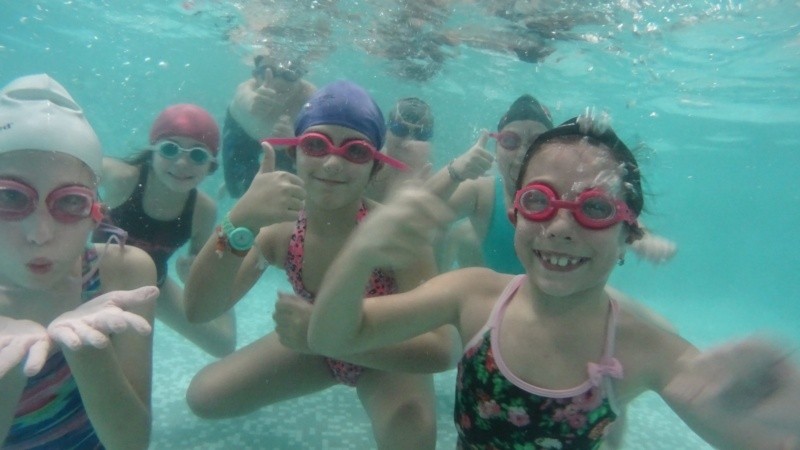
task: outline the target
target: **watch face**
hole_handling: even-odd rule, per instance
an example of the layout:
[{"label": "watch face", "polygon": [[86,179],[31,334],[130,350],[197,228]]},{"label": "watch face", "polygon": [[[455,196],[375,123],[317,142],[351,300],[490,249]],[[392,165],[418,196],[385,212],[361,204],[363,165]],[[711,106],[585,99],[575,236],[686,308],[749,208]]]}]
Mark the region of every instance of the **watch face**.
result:
[{"label": "watch face", "polygon": [[228,237],[229,244],[233,249],[238,250],[248,250],[252,246],[254,239],[252,232],[245,228],[240,227],[233,230]]}]

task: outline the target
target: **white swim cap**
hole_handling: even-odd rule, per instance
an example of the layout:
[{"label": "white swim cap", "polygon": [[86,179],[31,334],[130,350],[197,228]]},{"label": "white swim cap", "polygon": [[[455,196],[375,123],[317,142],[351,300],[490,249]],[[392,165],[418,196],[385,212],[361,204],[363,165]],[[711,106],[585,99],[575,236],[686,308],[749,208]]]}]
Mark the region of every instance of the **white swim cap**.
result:
[{"label": "white swim cap", "polygon": [[81,108],[73,99],[63,86],[46,74],[19,77],[0,90],[0,154],[17,150],[40,150],[57,152],[71,155],[83,162],[98,176],[102,170],[102,152],[99,139],[86,119]]}]

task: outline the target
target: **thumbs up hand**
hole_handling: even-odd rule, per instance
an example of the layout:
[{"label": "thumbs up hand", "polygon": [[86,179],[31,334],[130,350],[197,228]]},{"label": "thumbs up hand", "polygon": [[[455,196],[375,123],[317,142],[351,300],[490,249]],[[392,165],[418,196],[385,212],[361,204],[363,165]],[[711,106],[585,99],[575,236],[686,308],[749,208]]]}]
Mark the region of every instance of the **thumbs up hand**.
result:
[{"label": "thumbs up hand", "polygon": [[263,142],[262,147],[264,154],[259,171],[254,178],[249,188],[230,211],[230,220],[237,226],[245,227],[256,232],[262,227],[281,222],[295,220],[299,211],[303,206],[305,195],[304,182],[297,176],[287,172],[275,171],[275,151],[270,144]]}]

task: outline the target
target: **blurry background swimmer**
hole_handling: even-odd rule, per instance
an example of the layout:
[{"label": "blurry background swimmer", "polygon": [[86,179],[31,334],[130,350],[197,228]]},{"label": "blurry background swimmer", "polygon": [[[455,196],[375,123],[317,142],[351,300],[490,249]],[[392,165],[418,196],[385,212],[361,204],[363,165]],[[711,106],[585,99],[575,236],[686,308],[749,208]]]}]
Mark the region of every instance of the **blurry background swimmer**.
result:
[{"label": "blurry background swimmer", "polygon": [[383,202],[395,191],[405,183],[412,180],[422,182],[430,176],[432,166],[431,157],[431,140],[434,134],[434,117],[429,105],[421,99],[414,97],[399,99],[391,108],[387,116],[386,133],[386,141],[383,150],[387,155],[406,164],[409,169],[403,170],[389,166],[385,166],[373,176],[367,188],[367,196],[379,202]]}]

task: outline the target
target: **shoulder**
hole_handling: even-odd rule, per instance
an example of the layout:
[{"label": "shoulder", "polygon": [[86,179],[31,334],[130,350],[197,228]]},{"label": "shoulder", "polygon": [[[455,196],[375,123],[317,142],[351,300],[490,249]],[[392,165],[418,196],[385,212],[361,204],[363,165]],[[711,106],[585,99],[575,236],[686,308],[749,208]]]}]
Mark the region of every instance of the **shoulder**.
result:
[{"label": "shoulder", "polygon": [[121,247],[117,245],[94,244],[95,249],[100,256],[99,269],[104,291],[121,290],[128,290],[156,284],[156,272],[154,263],[148,254],[139,248],[128,245]]},{"label": "shoulder", "polygon": [[105,192],[105,196],[104,200],[108,206],[112,208],[120,205],[133,193],[140,174],[141,167],[128,164],[120,160],[107,157],[103,159],[103,173],[101,179],[101,186]]}]

